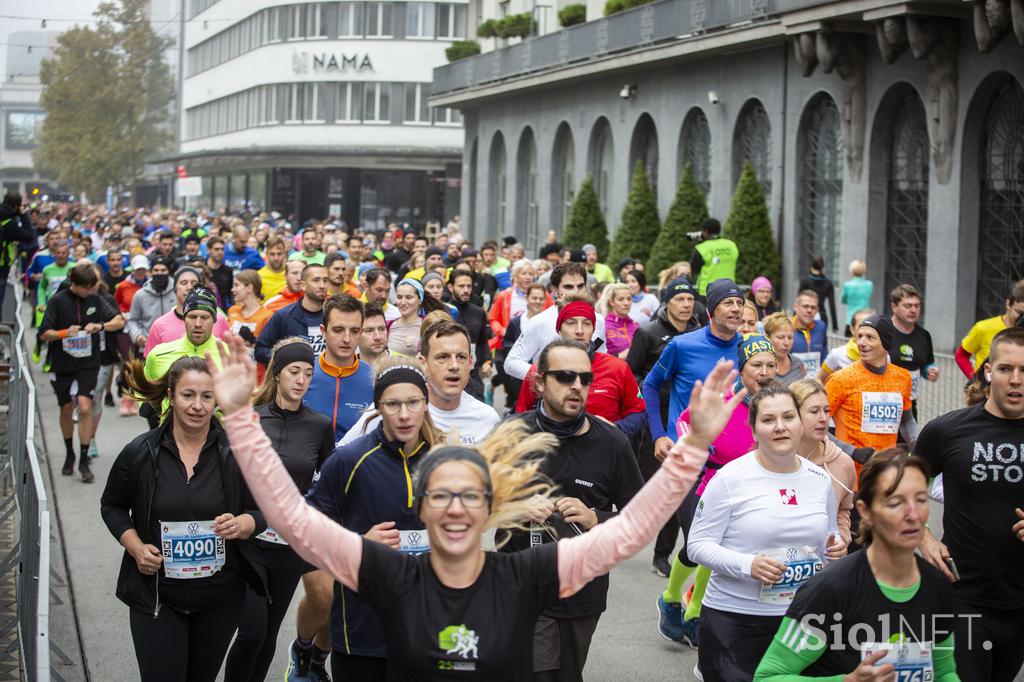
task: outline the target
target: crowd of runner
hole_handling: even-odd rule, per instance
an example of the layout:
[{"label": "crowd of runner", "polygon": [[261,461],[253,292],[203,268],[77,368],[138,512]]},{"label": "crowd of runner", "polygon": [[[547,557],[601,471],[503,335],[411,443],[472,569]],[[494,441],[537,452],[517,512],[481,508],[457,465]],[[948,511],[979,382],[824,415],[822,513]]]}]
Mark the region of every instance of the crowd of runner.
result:
[{"label": "crowd of runner", "polygon": [[[96,434],[104,404],[145,431],[116,453],[99,502],[104,523],[125,550],[115,593],[126,605],[141,680],[265,680],[282,630],[292,634],[285,680],[583,680],[592,638],[607,604],[610,569],[653,543],[652,571],[667,579],[650,633],[698,650],[695,679],[729,682],[744,680],[1012,681],[1024,660],[1024,282],[1007,282],[1005,311],[975,324],[954,353],[969,382],[962,408],[920,424],[916,401],[939,376],[931,336],[919,323],[924,293],[905,283],[887,293],[888,310],[873,310],[864,264],[855,261],[841,290],[848,340],[830,349],[827,328],[838,331],[836,290],[818,257],[791,302],[777,301],[778,281],[735,282],[738,249],[709,218],[691,260],[654,274],[633,258],[606,265],[593,245],[562,247],[553,231],[535,255],[514,239],[467,242],[457,220],[427,235],[393,224],[382,230],[351,229],[339,220],[295,222],[274,213],[221,214],[106,210],[86,205],[26,205],[12,192],[0,207],[1,275],[16,267],[34,311],[35,358],[50,375],[65,445],[64,474],[91,484]],[[931,499],[944,504],[942,529],[927,525]],[[284,622],[301,581],[296,622]]]}]

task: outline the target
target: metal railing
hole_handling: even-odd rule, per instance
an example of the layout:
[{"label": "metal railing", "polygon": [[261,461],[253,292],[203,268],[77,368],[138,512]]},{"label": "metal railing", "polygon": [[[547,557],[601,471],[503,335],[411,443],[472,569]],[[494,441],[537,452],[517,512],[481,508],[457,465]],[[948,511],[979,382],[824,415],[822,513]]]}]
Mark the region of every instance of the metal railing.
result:
[{"label": "metal railing", "polygon": [[709,32],[765,20],[777,15],[779,2],[787,6],[786,0],[662,0],[527,40],[514,45],[434,68],[432,95],[438,95],[565,65],[579,63],[613,54],[676,40],[700,37]]},{"label": "metal railing", "polygon": [[8,557],[17,557],[17,626],[23,680],[50,680],[49,602],[50,550],[50,510],[34,439],[36,420],[36,400],[30,365],[23,344],[26,331],[22,319],[22,287],[12,281],[6,283],[5,310],[13,312],[13,319],[4,314],[4,322],[14,323],[5,331],[10,357],[7,451],[15,502],[19,514],[17,544],[8,552]]}]

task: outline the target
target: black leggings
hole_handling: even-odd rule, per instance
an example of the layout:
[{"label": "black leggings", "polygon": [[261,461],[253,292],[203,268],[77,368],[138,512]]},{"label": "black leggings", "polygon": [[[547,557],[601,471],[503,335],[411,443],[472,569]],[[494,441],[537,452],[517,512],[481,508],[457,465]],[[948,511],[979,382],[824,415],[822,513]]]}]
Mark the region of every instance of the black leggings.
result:
[{"label": "black leggings", "polygon": [[1015,679],[1024,662],[1024,610],[995,610],[988,607],[980,607],[958,599],[954,653],[958,675],[963,682],[1010,682]]},{"label": "black leggings", "polygon": [[705,604],[702,608],[699,629],[698,665],[705,682],[735,682],[739,680],[752,680],[757,667],[770,644],[784,616],[759,616],[735,613],[712,609]]},{"label": "black leggings", "polygon": [[242,616],[235,641],[228,654],[225,671],[225,682],[262,682],[266,677],[276,652],[277,636],[305,566],[303,561],[290,547],[261,543],[261,548],[266,558],[267,583],[270,600],[248,588]]},{"label": "black leggings", "polygon": [[343,654],[332,650],[330,657],[332,679],[336,682],[358,681],[363,682],[381,682],[385,681],[386,665],[387,658]]},{"label": "black leggings", "polygon": [[239,600],[186,615],[164,604],[155,620],[149,611],[130,610],[130,627],[140,671],[140,679],[144,682],[214,682],[241,616],[242,604]]},{"label": "black leggings", "polygon": [[684,499],[676,513],[676,517],[679,523],[679,527],[683,534],[683,543],[678,554],[679,561],[684,565],[692,568],[698,565],[690,560],[687,553],[687,548],[690,531],[696,510],[699,498],[696,492],[697,488],[697,483],[694,486]]}]

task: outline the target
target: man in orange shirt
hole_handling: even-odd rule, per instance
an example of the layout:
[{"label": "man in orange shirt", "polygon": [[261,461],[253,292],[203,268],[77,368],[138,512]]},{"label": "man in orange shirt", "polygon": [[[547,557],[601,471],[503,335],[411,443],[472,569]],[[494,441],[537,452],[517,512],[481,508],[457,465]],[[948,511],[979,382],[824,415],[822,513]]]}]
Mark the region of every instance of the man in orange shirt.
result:
[{"label": "man in orange shirt", "polygon": [[868,447],[878,450],[894,446],[900,433],[908,443],[913,444],[917,437],[918,427],[911,410],[911,396],[912,378],[907,370],[890,363],[888,354],[896,330],[888,317],[874,315],[863,321],[858,329],[856,340],[861,357],[860,361],[834,373],[826,386],[832,415],[836,425],[836,438],[858,447]]}]

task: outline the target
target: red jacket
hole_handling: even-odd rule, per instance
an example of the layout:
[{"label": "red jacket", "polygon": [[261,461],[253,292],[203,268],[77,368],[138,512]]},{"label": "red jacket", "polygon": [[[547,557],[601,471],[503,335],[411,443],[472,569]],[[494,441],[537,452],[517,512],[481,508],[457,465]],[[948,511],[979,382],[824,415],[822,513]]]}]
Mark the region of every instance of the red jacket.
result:
[{"label": "red jacket", "polygon": [[[493,351],[501,347],[505,333],[511,318],[510,314],[511,298],[514,287],[510,287],[501,291],[495,296],[488,314],[488,318],[493,334],[488,343],[491,350]],[[544,310],[553,305],[553,301],[549,294],[545,293],[545,299]]]},{"label": "red jacket", "polygon": [[117,285],[114,292],[114,297],[122,313],[129,313],[132,300],[136,292],[144,286],[145,282],[139,284],[130,276]]},{"label": "red jacket", "polygon": [[[633,374],[628,364],[622,359],[600,352],[595,352],[592,359],[592,370],[594,374],[594,380],[590,387],[586,401],[586,412],[614,423],[633,413],[645,411],[645,404]],[[523,383],[515,409],[519,413],[534,409],[537,399],[532,387],[536,369],[535,364],[529,371]]]}]

